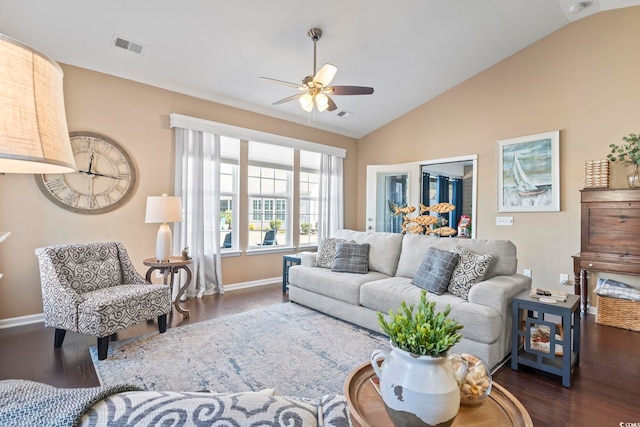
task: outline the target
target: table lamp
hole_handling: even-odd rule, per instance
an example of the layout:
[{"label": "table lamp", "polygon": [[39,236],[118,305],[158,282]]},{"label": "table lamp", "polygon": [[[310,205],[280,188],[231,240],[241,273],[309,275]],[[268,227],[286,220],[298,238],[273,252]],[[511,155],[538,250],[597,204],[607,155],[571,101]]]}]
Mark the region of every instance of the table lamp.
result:
[{"label": "table lamp", "polygon": [[54,61],[26,45],[0,33],[0,173],[59,173],[74,172],[76,168],[67,127],[63,93],[63,72],[59,65]]},{"label": "table lamp", "polygon": [[156,257],[158,261],[168,261],[171,259],[172,247],[172,233],[168,223],[179,222],[182,220],[182,206],[180,197],[170,196],[164,194],[161,196],[147,196],[145,223],[161,223],[157,234],[156,247]]}]

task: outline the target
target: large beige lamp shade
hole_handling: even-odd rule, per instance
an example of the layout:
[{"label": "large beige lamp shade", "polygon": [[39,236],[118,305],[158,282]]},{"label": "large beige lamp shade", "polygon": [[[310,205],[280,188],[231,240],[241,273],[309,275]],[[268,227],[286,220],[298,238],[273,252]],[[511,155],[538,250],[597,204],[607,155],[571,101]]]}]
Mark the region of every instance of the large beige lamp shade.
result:
[{"label": "large beige lamp shade", "polygon": [[31,48],[7,36],[0,34],[0,172],[9,173],[59,173],[74,172],[76,168],[70,142],[65,113],[63,91],[63,72],[59,65],[51,59]]},{"label": "large beige lamp shade", "polygon": [[156,248],[156,259],[159,261],[168,261],[171,259],[172,243],[172,233],[168,223],[180,222],[182,219],[182,211],[181,198],[172,196],[162,195],[164,196],[148,196],[147,199],[145,219],[145,223],[162,223],[157,233]]}]

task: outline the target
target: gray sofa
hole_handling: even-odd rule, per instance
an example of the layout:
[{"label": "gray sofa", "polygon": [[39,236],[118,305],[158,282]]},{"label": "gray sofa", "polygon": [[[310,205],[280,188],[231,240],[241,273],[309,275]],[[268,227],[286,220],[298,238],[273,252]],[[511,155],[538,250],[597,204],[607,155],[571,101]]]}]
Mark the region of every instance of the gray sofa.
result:
[{"label": "gray sofa", "polygon": [[410,304],[417,304],[422,290],[411,282],[429,247],[446,251],[457,245],[477,255],[492,253],[492,258],[483,280],[471,287],[467,300],[446,292],[442,295],[428,294],[428,300],[435,300],[437,311],[443,311],[448,303],[452,307],[450,316],[464,326],[462,330],[463,339],[451,351],[455,353],[469,353],[480,357],[493,367],[500,363],[510,352],[511,310],[512,297],[531,287],[531,278],[517,273],[517,252],[514,243],[504,240],[447,238],[419,235],[376,232],[369,233],[350,230],[338,230],[333,237],[370,245],[368,274],[347,273],[314,266],[315,253],[299,253],[302,263],[289,269],[289,296],[290,300],[371,330],[381,332],[377,322],[377,311],[387,314],[390,309],[397,309],[403,300]]}]

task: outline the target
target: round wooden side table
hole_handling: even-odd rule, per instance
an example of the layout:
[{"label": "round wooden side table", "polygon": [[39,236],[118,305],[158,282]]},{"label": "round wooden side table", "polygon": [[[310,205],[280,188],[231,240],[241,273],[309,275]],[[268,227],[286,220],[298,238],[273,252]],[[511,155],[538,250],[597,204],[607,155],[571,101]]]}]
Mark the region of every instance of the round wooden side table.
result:
[{"label": "round wooden side table", "polygon": [[[462,405],[452,426],[505,427],[533,427],[533,423],[528,413],[522,404],[510,393],[497,383],[493,381],[491,392],[483,404],[479,406],[466,406]],[[380,396],[369,379],[376,376],[369,362],[365,363],[353,371],[345,382],[343,393],[346,399],[352,424],[358,427],[393,427]]]},{"label": "round wooden side table", "polygon": [[144,265],[149,267],[146,276],[147,282],[151,282],[151,275],[154,270],[159,270],[163,276],[164,284],[167,284],[167,280],[169,277],[169,287],[173,293],[174,275],[182,269],[185,270],[187,277],[185,282],[180,288],[173,302],[173,304],[177,311],[181,313],[184,318],[189,318],[190,314],[189,310],[181,308],[180,299],[182,295],[188,287],[192,278],[192,273],[188,266],[193,263],[191,259],[187,260],[182,259],[182,257],[173,257],[168,261],[159,261],[155,258],[150,258],[143,261]]}]

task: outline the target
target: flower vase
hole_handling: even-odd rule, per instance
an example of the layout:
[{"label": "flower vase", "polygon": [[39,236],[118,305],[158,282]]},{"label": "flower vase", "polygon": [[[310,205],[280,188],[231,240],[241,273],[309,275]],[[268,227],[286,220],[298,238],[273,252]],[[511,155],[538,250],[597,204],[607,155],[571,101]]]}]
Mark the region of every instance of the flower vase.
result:
[{"label": "flower vase", "polygon": [[635,163],[634,171],[627,176],[627,183],[630,189],[631,188],[640,188],[640,184],[639,165]]},{"label": "flower vase", "polygon": [[391,351],[385,350],[375,350],[371,357],[371,364],[380,381],[380,392],[386,411],[395,427],[415,426],[420,427],[432,426],[445,427],[450,426],[454,421],[459,410],[460,402],[460,395],[459,386],[454,376],[451,361],[445,356],[423,356],[410,353],[400,349],[392,345]]}]

